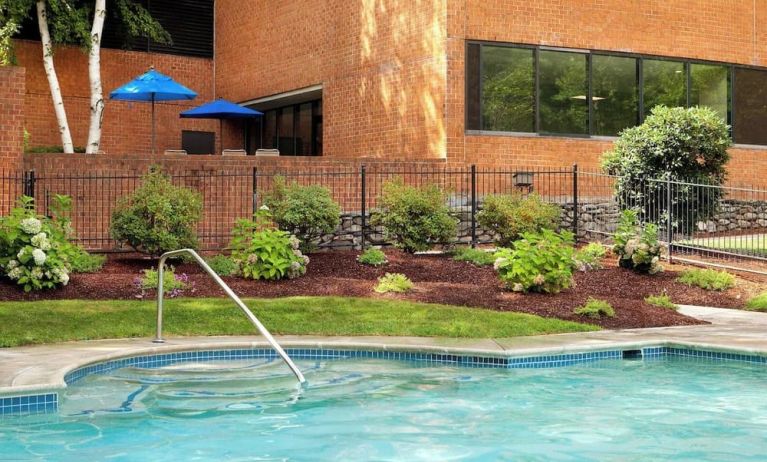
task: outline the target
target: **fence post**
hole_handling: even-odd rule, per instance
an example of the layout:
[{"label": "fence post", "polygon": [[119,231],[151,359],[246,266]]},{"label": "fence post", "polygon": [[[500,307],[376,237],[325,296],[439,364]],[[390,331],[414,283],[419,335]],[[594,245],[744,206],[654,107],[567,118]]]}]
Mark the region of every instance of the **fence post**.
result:
[{"label": "fence post", "polygon": [[572,231],[574,236],[575,242],[578,242],[579,218],[579,208],[578,185],[578,164],[573,164],[572,172],[573,174],[573,212]]},{"label": "fence post", "polygon": [[672,195],[671,188],[672,186],[670,177],[666,179],[667,192],[667,232],[668,254],[668,262],[671,263],[673,262],[672,251],[673,229],[672,224],[673,217],[672,212]]},{"label": "fence post", "polygon": [[471,174],[471,247],[475,248],[477,244],[476,227],[477,200],[476,187],[476,167],[473,163],[470,170]]},{"label": "fence post", "polygon": [[34,198],[35,196],[35,187],[36,179],[34,170],[27,171],[29,172],[24,172],[23,179],[23,195],[28,196]]},{"label": "fence post", "polygon": [[365,244],[367,227],[366,206],[366,166],[363,164],[360,171],[361,177],[361,194],[360,198],[361,202],[361,248],[363,252],[365,249]]},{"label": "fence post", "polygon": [[257,167],[253,167],[252,170],[252,214],[254,218],[257,210]]}]

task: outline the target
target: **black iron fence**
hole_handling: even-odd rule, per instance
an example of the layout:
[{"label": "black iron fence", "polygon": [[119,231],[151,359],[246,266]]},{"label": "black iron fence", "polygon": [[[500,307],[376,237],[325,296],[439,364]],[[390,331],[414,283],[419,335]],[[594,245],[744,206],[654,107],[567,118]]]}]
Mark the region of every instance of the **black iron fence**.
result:
[{"label": "black iron fence", "polygon": [[[486,196],[493,194],[536,194],[561,208],[561,227],[572,230],[581,241],[608,240],[616,229],[622,209],[635,209],[643,221],[657,224],[670,256],[711,258],[735,260],[747,258],[759,264],[767,262],[767,190],[718,186],[664,179],[640,179],[617,194],[616,183],[625,180],[596,171],[579,170],[577,166],[556,169],[520,168],[439,167],[424,165],[397,168],[373,164],[358,169],[321,166],[311,170],[285,170],[263,169],[169,172],[174,183],[199,191],[203,199],[203,217],[197,234],[204,249],[220,249],[228,244],[232,226],[238,218],[249,218],[273,189],[276,177],[281,176],[288,182],[325,186],[342,208],[342,220],[337,229],[320,239],[320,247],[359,247],[384,244],[382,230],[372,225],[371,216],[378,206],[386,183],[396,178],[408,185],[419,186],[434,184],[445,192],[451,209],[460,222],[456,242],[474,245],[492,242],[494,236],[479,226],[476,219]],[[80,243],[91,250],[113,250],[119,248],[109,235],[109,223],[117,200],[138,188],[141,174],[55,174],[34,172],[0,171],[0,214],[6,214],[21,194],[35,197],[39,212],[46,214],[54,193],[72,196],[72,223]]]}]

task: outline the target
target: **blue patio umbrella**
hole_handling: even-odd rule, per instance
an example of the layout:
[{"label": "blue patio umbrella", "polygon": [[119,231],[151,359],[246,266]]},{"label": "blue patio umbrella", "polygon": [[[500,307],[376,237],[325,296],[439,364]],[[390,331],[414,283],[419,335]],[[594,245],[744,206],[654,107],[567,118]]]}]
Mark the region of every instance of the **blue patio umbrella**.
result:
[{"label": "blue patio umbrella", "polygon": [[180,117],[187,118],[218,119],[220,123],[219,138],[220,151],[222,151],[222,123],[224,119],[245,119],[258,117],[264,115],[261,112],[241,106],[224,99],[218,99],[180,113]]},{"label": "blue patio umbrella", "polygon": [[155,101],[190,100],[194,99],[197,95],[197,93],[178,83],[170,77],[165,75],[150,68],[150,70],[131,81],[114,90],[110,94],[110,99],[128,101],[140,101],[152,103],[152,152],[154,155],[155,149]]}]

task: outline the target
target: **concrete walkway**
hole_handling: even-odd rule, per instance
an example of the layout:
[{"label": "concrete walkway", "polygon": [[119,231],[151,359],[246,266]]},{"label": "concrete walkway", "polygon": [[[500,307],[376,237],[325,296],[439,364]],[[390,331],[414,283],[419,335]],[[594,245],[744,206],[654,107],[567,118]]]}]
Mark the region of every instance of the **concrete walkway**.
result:
[{"label": "concrete walkway", "polygon": [[[276,338],[283,347],[330,348],[353,348],[422,351],[502,357],[565,353],[618,348],[630,349],[671,344],[709,349],[763,354],[767,354],[767,314],[725,309],[683,306],[679,311],[686,315],[709,321],[710,325],[605,331],[497,339],[471,339],[396,337],[340,337],[284,336]],[[228,337],[193,337],[171,338],[164,344],[154,344],[148,338],[72,342],[48,345],[0,349],[0,395],[10,395],[34,391],[50,391],[65,388],[64,377],[68,372],[88,364],[122,357],[179,351],[268,347],[263,338],[256,336],[232,336]]]}]

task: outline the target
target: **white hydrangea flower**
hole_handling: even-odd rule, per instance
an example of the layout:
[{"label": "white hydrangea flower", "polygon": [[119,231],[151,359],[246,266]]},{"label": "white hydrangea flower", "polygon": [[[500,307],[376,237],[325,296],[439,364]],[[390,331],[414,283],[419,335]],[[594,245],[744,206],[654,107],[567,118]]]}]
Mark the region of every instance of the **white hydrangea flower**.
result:
[{"label": "white hydrangea flower", "polygon": [[19,263],[17,260],[11,260],[7,263],[6,268],[7,270],[11,270],[17,267],[18,267]]},{"label": "white hydrangea flower", "polygon": [[36,218],[28,218],[23,220],[22,219],[20,226],[23,231],[28,234],[35,235],[41,232],[42,224],[40,220]]},{"label": "white hydrangea flower", "polygon": [[20,278],[22,274],[22,270],[20,267],[16,267],[7,272],[7,276],[12,280],[16,280]]},{"label": "white hydrangea flower", "polygon": [[259,209],[264,211],[268,211],[270,210],[268,206],[266,205],[262,205]]},{"label": "white hydrangea flower", "polygon": [[304,255],[303,254],[302,258],[304,265],[308,265],[310,261],[310,258],[308,256]]},{"label": "white hydrangea flower", "polygon": [[65,272],[63,270],[59,276],[59,281],[60,281],[62,285],[67,285],[69,281],[69,275]]},{"label": "white hydrangea flower", "polygon": [[40,249],[45,251],[50,249],[50,243],[47,237],[46,233],[42,232],[37,234],[31,238],[31,244],[36,247]]},{"label": "white hydrangea flower", "polygon": [[25,248],[22,248],[17,254],[17,258],[20,259],[25,255]]},{"label": "white hydrangea flower", "polygon": [[506,258],[500,257],[501,258],[497,258],[494,263],[494,268],[497,272],[497,270],[508,261]]},{"label": "white hydrangea flower", "polygon": [[512,288],[512,291],[517,292],[523,292],[524,290],[524,286],[520,283],[515,283]]},{"label": "white hydrangea flower", "polygon": [[541,274],[537,274],[539,275],[536,275],[533,281],[535,285],[539,285],[539,286],[545,283],[545,277]]},{"label": "white hydrangea flower", "polygon": [[43,272],[41,268],[37,267],[34,267],[30,273],[30,276],[34,279],[39,280],[43,279]]},{"label": "white hydrangea flower", "polygon": [[36,265],[38,266],[42,266],[45,262],[47,258],[47,257],[44,251],[40,249],[34,249],[32,253],[33,258]]}]

